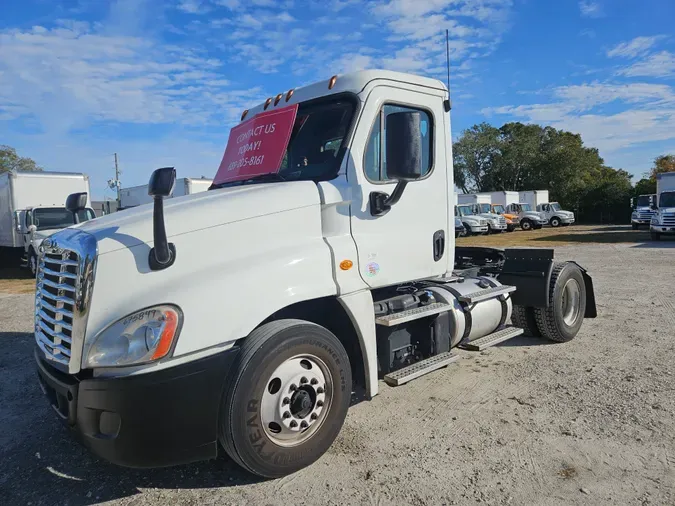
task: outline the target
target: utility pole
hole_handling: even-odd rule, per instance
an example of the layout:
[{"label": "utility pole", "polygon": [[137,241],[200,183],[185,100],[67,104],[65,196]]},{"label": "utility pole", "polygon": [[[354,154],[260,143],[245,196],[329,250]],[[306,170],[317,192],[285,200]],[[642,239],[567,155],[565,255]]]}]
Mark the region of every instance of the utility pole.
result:
[{"label": "utility pole", "polygon": [[116,190],[116,195],[117,205],[120,206],[121,197],[120,192],[121,188],[120,173],[118,165],[118,160],[117,153],[114,153],[115,177],[115,179],[109,180],[108,183],[109,188]]}]

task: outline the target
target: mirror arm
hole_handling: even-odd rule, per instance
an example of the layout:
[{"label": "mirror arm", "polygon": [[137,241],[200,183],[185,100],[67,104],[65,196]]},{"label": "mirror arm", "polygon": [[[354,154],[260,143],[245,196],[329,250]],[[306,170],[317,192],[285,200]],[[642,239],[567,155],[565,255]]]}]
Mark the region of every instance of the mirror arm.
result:
[{"label": "mirror arm", "polygon": [[389,212],[392,206],[396,204],[400,199],[408,183],[406,180],[399,180],[391,195],[381,192],[372,192],[370,195],[370,202],[371,214],[374,216],[382,216]]},{"label": "mirror arm", "polygon": [[173,243],[168,243],[167,238],[163,212],[163,197],[155,194],[154,199],[153,226],[153,235],[154,247],[150,250],[149,257],[149,265],[152,270],[161,270],[169,267],[174,263],[176,256],[176,250]]}]

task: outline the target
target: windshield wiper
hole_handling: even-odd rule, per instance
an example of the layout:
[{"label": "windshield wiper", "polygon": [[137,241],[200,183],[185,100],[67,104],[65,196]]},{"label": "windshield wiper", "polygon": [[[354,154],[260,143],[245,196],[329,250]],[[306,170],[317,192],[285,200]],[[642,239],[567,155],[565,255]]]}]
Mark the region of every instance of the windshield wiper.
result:
[{"label": "windshield wiper", "polygon": [[230,181],[221,183],[217,185],[212,185],[210,189],[218,189],[230,186],[236,186],[245,184],[253,182],[284,182],[289,180],[287,178],[278,173],[268,173],[266,174],[261,174],[244,180]]}]

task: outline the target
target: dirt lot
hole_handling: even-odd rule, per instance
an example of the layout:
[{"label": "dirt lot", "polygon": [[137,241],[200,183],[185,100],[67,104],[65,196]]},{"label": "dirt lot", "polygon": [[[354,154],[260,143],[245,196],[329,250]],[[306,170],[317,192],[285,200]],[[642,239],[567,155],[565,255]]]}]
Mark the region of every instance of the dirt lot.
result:
[{"label": "dirt lot", "polygon": [[594,504],[675,504],[675,247],[675,241],[642,242],[646,235],[621,228],[592,227],[517,233],[496,237],[460,240],[461,244],[502,245],[515,241],[520,245],[555,246],[557,259],[575,259],[589,270],[595,280],[599,317],[586,322],[576,340],[566,344],[551,344],[534,338],[518,338],[479,354],[461,353],[464,360],[399,388],[381,385],[381,395],[351,407],[343,432],[328,453],[314,466],[279,481],[260,481],[241,471],[224,456],[215,461],[161,470],[126,470],[98,461],[72,441],[42,397],[32,367],[32,295],[0,294],[0,427],[0,503],[15,505],[108,503],[130,505],[198,504],[258,504],[262,505],[315,504]]}]

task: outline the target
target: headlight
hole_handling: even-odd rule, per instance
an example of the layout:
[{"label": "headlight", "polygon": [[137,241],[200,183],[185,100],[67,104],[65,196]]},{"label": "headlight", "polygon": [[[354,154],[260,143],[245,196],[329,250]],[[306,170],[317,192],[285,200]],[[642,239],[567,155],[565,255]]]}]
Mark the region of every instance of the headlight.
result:
[{"label": "headlight", "polygon": [[182,324],[182,313],[176,306],[168,305],[159,305],[128,315],[109,326],[96,336],[87,356],[85,367],[89,368],[100,367],[114,367],[141,364],[158,360],[167,356],[172,349]]},{"label": "headlight", "polygon": [[658,225],[659,223],[658,217],[654,216],[651,220],[651,224]]}]

